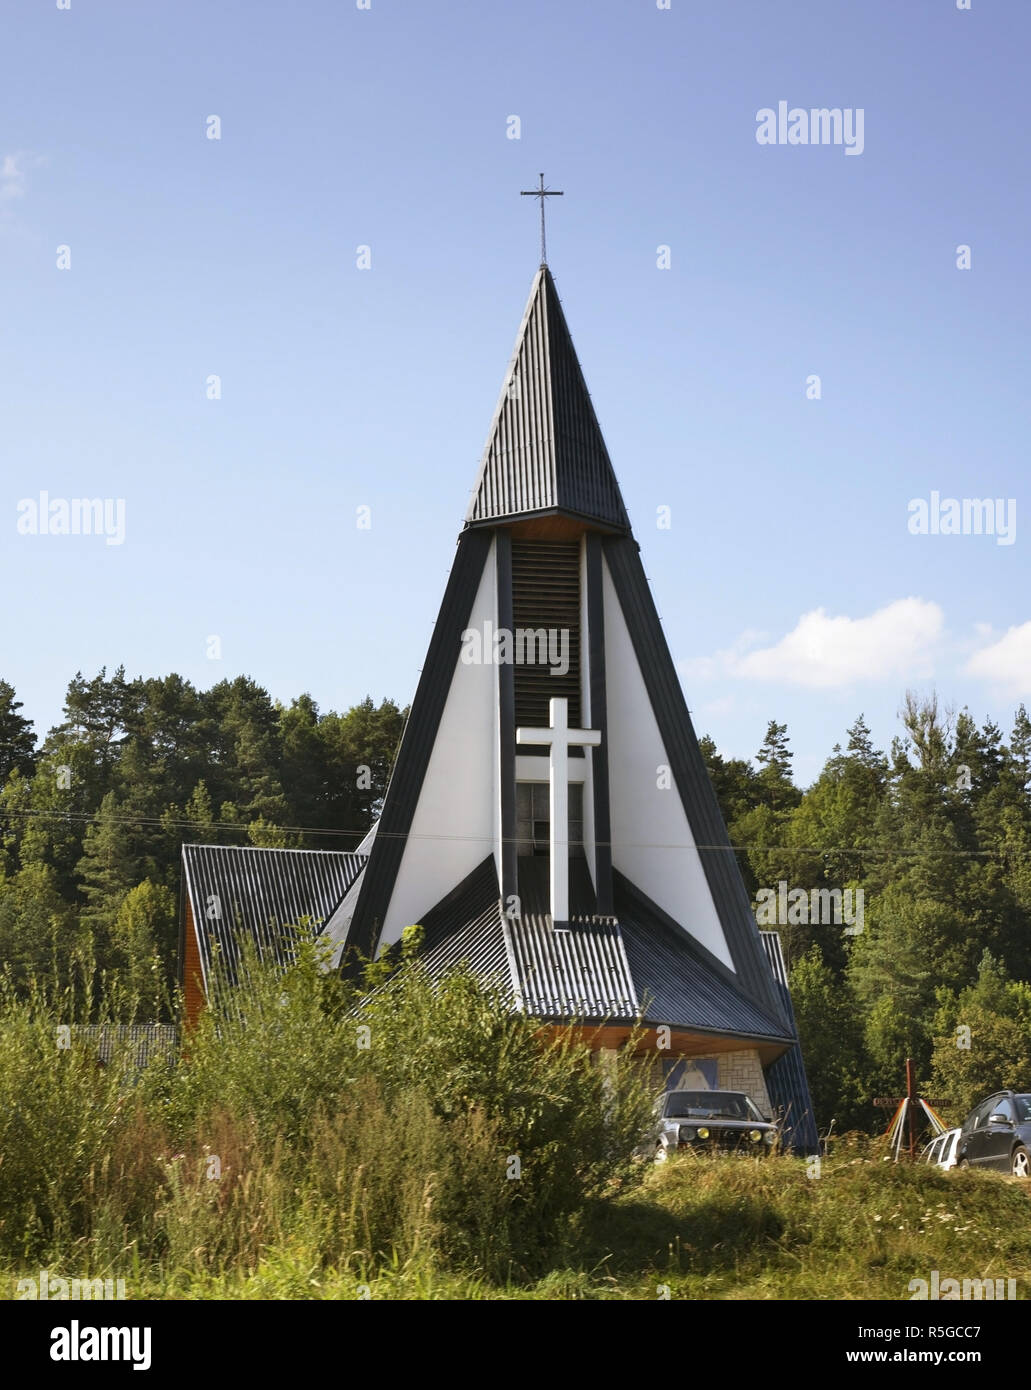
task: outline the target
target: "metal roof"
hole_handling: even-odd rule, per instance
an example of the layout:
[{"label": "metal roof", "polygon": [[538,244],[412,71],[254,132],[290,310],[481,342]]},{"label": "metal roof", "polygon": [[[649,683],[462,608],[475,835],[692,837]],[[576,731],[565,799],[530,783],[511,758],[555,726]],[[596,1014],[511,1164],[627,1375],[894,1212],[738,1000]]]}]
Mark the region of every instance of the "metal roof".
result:
[{"label": "metal roof", "polygon": [[504,922],[515,995],[527,1012],[549,1018],[562,1017],[632,1021],[638,1016],[638,1002],[616,917],[595,914],[594,894],[585,858],[570,860],[569,897],[571,918],[567,928],[555,930],[550,914],[549,860],[542,856],[525,856],[517,860],[520,915]]},{"label": "metal roof", "polygon": [[[819,1153],[819,1135],[800,1044],[796,1040],[791,1047],[766,1069],[767,1091],[772,1102],[784,1114],[783,1126],[788,1145],[807,1156]],[[760,933],[763,947],[771,966],[787,1017],[791,1020],[792,1032],[797,1039],[797,1026],[789,992],[788,979],[779,933],[764,931]]]},{"label": "metal roof", "polygon": [[794,1040],[782,1022],[744,993],[735,976],[676,925],[671,925],[664,913],[617,873],[615,901],[627,955],[645,1022],[762,1040],[788,1042]]},{"label": "metal roof", "polygon": [[788,986],[788,977],[779,932],[760,931],[760,937],[762,945],[777,984],[785,990]]},{"label": "metal roof", "polygon": [[[421,920],[425,935],[421,959],[435,978],[460,965],[498,983],[507,997],[528,1014],[546,1019],[645,1023],[757,1041],[795,1043],[795,1034],[743,992],[735,976],[621,875],[615,875],[617,917],[596,914],[587,861],[574,858],[570,869],[570,925],[556,931],[547,908],[547,859],[535,856],[519,859],[520,916],[503,916],[493,854],[489,856]],[[235,976],[243,936],[248,936],[271,958],[286,966],[292,957],[293,936],[288,928],[305,916],[324,925],[366,863],[365,855],[341,852],[187,845],[182,847],[185,879],[206,980],[216,950]],[[798,1143],[808,1142],[811,1110],[800,1053],[780,1068],[771,1098],[799,1117]],[[763,933],[763,942],[780,990],[787,994],[777,934]]]},{"label": "metal roof", "polygon": [[466,966],[482,978],[496,980],[507,994],[511,992],[511,979],[502,924],[500,900],[493,854],[489,856],[451,893],[421,920],[425,935],[421,959],[430,973],[436,977],[455,967]]},{"label": "metal roof", "polygon": [[322,928],[366,862],[365,855],[340,851],[299,850],[203,845],[182,845],[185,889],[190,902],[206,988],[214,952],[217,948],[232,977],[239,962],[241,937],[251,937],[261,953],[284,965],[291,959],[293,939],[289,929],[305,917]]},{"label": "metal roof", "polygon": [[491,524],[521,516],[559,511],[611,529],[629,532],[629,521],[549,269],[542,265],[534,280],[466,518],[467,525]]},{"label": "metal roof", "polygon": [[529,1014],[550,1018],[610,1019],[616,1021],[633,1021],[638,1015],[638,1005],[619,925],[613,920],[571,922],[569,929],[556,931],[549,919],[534,916],[505,921],[505,931],[511,945],[516,987],[522,1006]]},{"label": "metal roof", "polygon": [[178,1054],[178,1028],[173,1024],[155,1022],[131,1025],[110,1023],[91,1025],[70,1025],[69,1040],[81,1041],[96,1049],[98,1060],[108,1065],[115,1057],[128,1057],[136,1068],[142,1068],[155,1058],[168,1062],[175,1061]]},{"label": "metal roof", "polygon": [[426,933],[422,958],[435,977],[464,962],[478,973],[502,980],[515,1002],[529,1014],[552,1020],[631,1022],[640,1017],[644,1022],[759,1041],[792,1042],[783,1024],[743,993],[732,973],[697,945],[624,879],[617,875],[617,918],[596,915],[586,860],[571,860],[569,928],[556,930],[547,909],[547,859],[538,856],[519,859],[520,916],[502,916],[494,858],[490,856],[421,921]]}]

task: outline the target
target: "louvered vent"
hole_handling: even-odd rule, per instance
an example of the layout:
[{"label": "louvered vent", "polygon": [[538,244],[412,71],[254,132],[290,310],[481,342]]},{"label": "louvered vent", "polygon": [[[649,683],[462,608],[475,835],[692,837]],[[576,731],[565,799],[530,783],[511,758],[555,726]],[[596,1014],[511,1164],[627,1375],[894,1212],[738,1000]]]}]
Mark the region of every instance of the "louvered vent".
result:
[{"label": "louvered vent", "polygon": [[[580,541],[512,540],[513,616],[516,643],[514,674],[516,726],[549,725],[549,699],[565,697],[568,702],[569,725],[581,727],[580,670]],[[555,660],[562,666],[568,656],[568,670],[558,675]]]}]

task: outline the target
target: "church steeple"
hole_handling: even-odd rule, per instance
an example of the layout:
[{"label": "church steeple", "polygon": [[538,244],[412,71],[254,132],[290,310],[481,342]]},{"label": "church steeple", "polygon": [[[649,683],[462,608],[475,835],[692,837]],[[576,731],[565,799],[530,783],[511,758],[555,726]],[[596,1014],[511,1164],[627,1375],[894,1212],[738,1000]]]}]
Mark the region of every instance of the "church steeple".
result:
[{"label": "church steeple", "polygon": [[495,414],[466,520],[466,526],[492,526],[529,517],[564,516],[605,532],[629,534],[630,524],[549,268],[543,264],[536,274]]},{"label": "church steeple", "polygon": [[725,827],[549,269],[544,263],[535,276],[449,580],[377,826],[361,848],[369,862],[334,913],[325,931],[344,950],[371,956],[398,941],[410,923],[425,927],[425,961],[436,971],[464,961],[510,990],[514,1005],[555,1021],[590,1021],[624,1042],[635,1018],[675,1039],[653,1046],[704,1059],[713,1083],[732,1074],[723,1054],[752,1069],[750,1087],[765,1095],[763,1065],[811,1144],[816,1140],[789,1000],[773,973]]},{"label": "church steeple", "polygon": [[[543,263],[535,277],[474,493],[377,824],[345,865],[320,871],[340,900],[312,902],[347,969],[356,955],[375,956],[417,922],[424,928],[423,963],[434,978],[463,963],[550,1027],[584,1027],[596,1048],[632,1045],[674,1081],[683,1058],[708,1086],[749,1090],[763,1108],[782,1107],[793,1146],[813,1152],[817,1136],[777,937],[759,933],[549,270]],[[203,928],[208,879],[188,875],[194,937]],[[249,913],[257,931],[267,929],[267,898],[251,888]],[[303,905],[294,890],[281,897],[280,920],[293,921]],[[252,850],[234,854],[301,856],[310,852]],[[288,883],[311,877],[298,858]],[[235,901],[228,879],[220,900]]]}]

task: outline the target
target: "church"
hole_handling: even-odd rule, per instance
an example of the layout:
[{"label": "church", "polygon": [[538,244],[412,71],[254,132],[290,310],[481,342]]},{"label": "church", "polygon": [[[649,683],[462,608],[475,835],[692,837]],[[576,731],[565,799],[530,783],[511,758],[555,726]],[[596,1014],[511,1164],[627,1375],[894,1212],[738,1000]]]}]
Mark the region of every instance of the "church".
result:
[{"label": "church", "polygon": [[243,932],[286,960],[290,947],[281,930],[307,915],[333,947],[335,964],[356,951],[374,958],[414,923],[424,928],[423,961],[436,977],[461,964],[501,984],[512,1004],[551,1028],[575,1027],[599,1051],[633,1045],[673,1086],[746,1090],[763,1110],[782,1116],[789,1145],[815,1153],[817,1137],[778,936],[758,928],[701,753],[550,269],[544,259],[534,278],[379,821],[354,852],[184,845],[183,983],[188,1021],[201,1008],[215,950],[233,961]]}]

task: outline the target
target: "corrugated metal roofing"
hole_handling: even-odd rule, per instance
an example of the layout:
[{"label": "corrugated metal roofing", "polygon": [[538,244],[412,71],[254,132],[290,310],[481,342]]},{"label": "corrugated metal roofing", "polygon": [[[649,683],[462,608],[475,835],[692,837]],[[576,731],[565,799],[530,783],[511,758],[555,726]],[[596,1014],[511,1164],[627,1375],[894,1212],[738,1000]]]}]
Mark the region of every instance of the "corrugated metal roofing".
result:
[{"label": "corrugated metal roofing", "polygon": [[529,1014],[549,1018],[614,1019],[632,1021],[638,1013],[632,983],[616,920],[590,915],[590,881],[584,861],[574,861],[569,894],[574,911],[569,930],[555,931],[546,910],[547,861],[543,858],[519,860],[522,915],[515,920],[502,916],[494,858],[490,856],[449,896],[421,920],[426,934],[422,959],[434,976],[464,962],[480,975],[501,981],[505,990]]},{"label": "corrugated metal roofing", "polygon": [[464,961],[479,973],[505,979],[514,998],[529,1014],[549,1019],[630,1022],[642,1015],[645,1022],[760,1040],[791,1041],[783,1025],[736,989],[732,973],[707,960],[682,931],[671,927],[625,879],[617,879],[617,918],[596,916],[586,861],[571,860],[570,889],[571,921],[568,929],[555,931],[547,910],[547,861],[543,856],[519,859],[520,916],[502,917],[493,855],[489,857],[421,922],[426,933],[423,957],[434,976]]},{"label": "corrugated metal roofing", "polygon": [[787,1042],[793,1040],[782,1022],[763,1009],[735,985],[733,975],[705,957],[700,947],[679,928],[670,926],[659,911],[620,875],[616,875],[616,905],[627,956],[645,1021],[732,1035]]},{"label": "corrugated metal roofing", "polygon": [[493,855],[489,855],[459,886],[421,920],[425,935],[421,959],[430,973],[436,977],[457,966],[467,966],[482,978],[496,980],[508,995],[511,991],[511,979],[502,924],[499,892]]},{"label": "corrugated metal roofing", "polygon": [[324,926],[365,863],[367,856],[341,851],[295,850],[184,844],[182,852],[185,884],[194,920],[206,987],[214,949],[218,950],[232,977],[239,961],[241,936],[251,937],[261,953],[285,965],[292,957],[292,933],[288,930],[306,916],[319,927]]},{"label": "corrugated metal roofing", "polygon": [[[766,1069],[767,1090],[771,1100],[784,1115],[784,1131],[787,1142],[793,1149],[808,1155],[819,1153],[819,1136],[800,1045],[796,1040],[791,1048]],[[775,932],[760,932],[762,944],[782,998],[782,1005],[791,1021],[793,1034],[797,1037],[797,1027],[788,985],[788,977],[779,934]]]},{"label": "corrugated metal roofing", "polygon": [[761,942],[775,979],[779,986],[785,989],[788,987],[788,977],[779,934],[778,932],[760,931]]},{"label": "corrugated metal roofing", "polygon": [[142,1068],[156,1058],[169,1062],[176,1060],[178,1049],[178,1030],[175,1024],[149,1023],[131,1025],[107,1023],[94,1025],[70,1025],[70,1039],[83,1042],[96,1049],[97,1057],[106,1064],[116,1056],[128,1056],[136,1067]]},{"label": "corrugated metal roofing", "polygon": [[568,930],[555,931],[549,918],[533,915],[505,921],[505,933],[511,945],[517,993],[526,1012],[548,1018],[610,1019],[614,1021],[632,1021],[638,1016],[638,1005],[619,925],[613,920],[573,920]]},{"label": "corrugated metal roofing", "polygon": [[629,531],[629,521],[549,269],[543,265],[535,277],[466,519],[469,525],[557,510],[622,531]]},{"label": "corrugated metal roofing", "polygon": [[[732,974],[706,955],[625,879],[616,875],[616,918],[596,915],[586,860],[571,860],[569,928],[556,931],[547,910],[547,859],[530,857],[519,860],[520,917],[503,917],[493,855],[488,855],[476,870],[420,920],[425,933],[422,960],[435,978],[460,964],[497,983],[525,1012],[545,1019],[630,1022],[634,1020],[758,1040],[793,1041],[779,1024],[736,988]],[[365,856],[352,853],[186,845],[183,850],[186,885],[195,922],[204,923],[198,937],[206,977],[216,949],[235,975],[242,936],[250,936],[263,952],[285,966],[292,956],[292,936],[287,928],[304,916],[325,923],[365,864]],[[794,1112],[811,1110],[800,1058],[782,1070],[791,1094],[779,1100]]]}]

